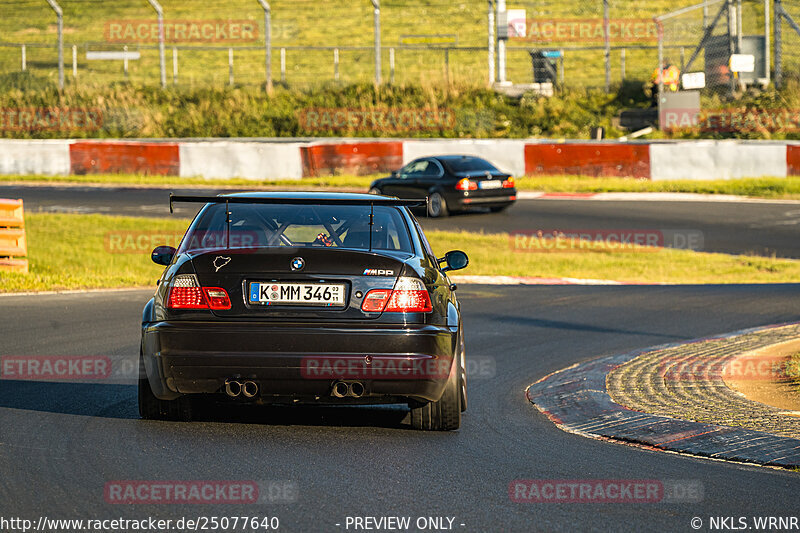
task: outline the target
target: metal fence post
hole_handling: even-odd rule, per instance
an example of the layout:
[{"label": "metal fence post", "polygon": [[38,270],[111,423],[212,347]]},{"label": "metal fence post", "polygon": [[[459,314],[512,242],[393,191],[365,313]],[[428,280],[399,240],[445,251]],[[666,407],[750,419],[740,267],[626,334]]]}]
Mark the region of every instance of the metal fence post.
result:
[{"label": "metal fence post", "polygon": [[379,0],[372,0],[373,7],[374,21],[375,70],[375,85],[381,85],[381,39],[380,16],[380,5]]},{"label": "metal fence post", "polygon": [[178,52],[177,47],[173,47],[172,52],[173,74],[173,85],[177,85],[178,81]]},{"label": "metal fence post", "polygon": [[769,84],[771,74],[770,67],[771,60],[770,53],[771,53],[770,46],[770,11],[769,0],[764,0],[764,7],[765,19],[764,34],[765,42],[764,46],[765,62],[765,78]]},{"label": "metal fence post", "polygon": [[489,85],[493,84],[496,80],[495,65],[495,27],[494,0],[488,0],[488,69]]},{"label": "metal fence post", "polygon": [[609,0],[603,0],[603,8],[604,42],[605,48],[604,52],[605,60],[605,92],[610,93],[611,75],[610,48],[610,23]]},{"label": "metal fence post", "polygon": [[[654,18],[656,24],[658,37],[658,64],[657,68],[658,76],[657,78],[658,82],[658,102],[660,108],[661,96],[664,90],[663,75],[664,50],[663,47],[664,34],[662,21],[657,17]],[[655,90],[654,86],[653,90]]]},{"label": "metal fence post", "polygon": [[340,78],[339,73],[339,49],[335,47],[334,52],[334,79],[337,83],[338,82]]},{"label": "metal fence post", "polygon": [[280,62],[281,80],[282,84],[286,82],[286,49],[282,47],[280,50]]},{"label": "metal fence post", "polygon": [[621,51],[620,55],[621,69],[621,79],[623,83],[624,83],[626,76],[626,50],[624,47]]},{"label": "metal fence post", "polygon": [[165,54],[165,42],[163,13],[163,9],[157,0],[147,0],[157,13],[159,30],[159,48],[160,70],[160,79],[162,88],[166,88],[166,77]]},{"label": "metal fence post", "polygon": [[57,28],[58,50],[58,64],[59,86],[60,90],[64,88],[64,70],[63,47],[63,12],[62,10],[55,0],[46,0],[56,14],[57,18]]},{"label": "metal fence post", "polygon": [[[729,58],[733,54],[738,53],[737,46],[736,36],[739,32],[737,25],[736,9],[734,4],[734,0],[726,0],[727,9],[728,49]],[[731,97],[735,94],[737,78],[732,75],[730,77],[729,89]]]},{"label": "metal fence post", "polygon": [[76,45],[72,45],[72,70],[73,78],[77,78],[77,47]]},{"label": "metal fence post", "polygon": [[26,45],[22,43],[21,48],[21,66],[23,73],[27,70],[26,49]]},{"label": "metal fence post", "polygon": [[742,50],[743,34],[743,29],[742,0],[737,0],[736,9],[736,21],[737,33],[736,52],[741,54]]},{"label": "metal fence post", "polygon": [[229,85],[232,86],[234,85],[234,69],[233,48],[229,46],[228,51],[228,55],[229,77]]},{"label": "metal fence post", "polygon": [[774,0],[773,18],[774,24],[774,83],[777,88],[781,88],[782,84],[782,22],[783,10],[781,0]]},{"label": "metal fence post", "polygon": [[128,46],[124,44],[123,49],[124,55],[123,62],[124,76],[127,81],[128,77]]},{"label": "metal fence post", "polygon": [[393,47],[389,49],[390,72],[390,83],[394,85],[395,79],[395,48]]},{"label": "metal fence post", "polygon": [[266,87],[268,92],[272,92],[273,86],[271,67],[272,39],[271,24],[271,8],[269,4],[266,0],[258,0],[264,11],[265,25],[265,59],[266,81]]},{"label": "metal fence post", "polygon": [[[498,56],[498,80],[501,84],[506,82],[506,43],[504,38],[498,38],[498,50],[497,48]],[[497,0],[497,15],[499,20],[501,12],[506,19],[506,25],[507,23],[507,19],[506,0]]]}]

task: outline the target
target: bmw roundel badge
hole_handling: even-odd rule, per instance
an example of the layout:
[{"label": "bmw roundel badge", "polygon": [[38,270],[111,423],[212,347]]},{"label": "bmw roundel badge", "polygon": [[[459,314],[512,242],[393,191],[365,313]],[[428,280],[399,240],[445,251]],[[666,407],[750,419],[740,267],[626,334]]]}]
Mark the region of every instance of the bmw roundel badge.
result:
[{"label": "bmw roundel badge", "polygon": [[305,265],[305,260],[301,257],[296,257],[291,260],[291,269],[294,271],[298,271],[303,269]]}]

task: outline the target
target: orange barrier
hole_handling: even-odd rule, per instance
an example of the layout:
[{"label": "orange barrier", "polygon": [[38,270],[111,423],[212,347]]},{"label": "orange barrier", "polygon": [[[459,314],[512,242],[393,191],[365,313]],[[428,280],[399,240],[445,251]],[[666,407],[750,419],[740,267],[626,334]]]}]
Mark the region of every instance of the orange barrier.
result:
[{"label": "orange barrier", "polygon": [[24,225],[23,200],[0,199],[0,270],[28,273],[27,244]]}]

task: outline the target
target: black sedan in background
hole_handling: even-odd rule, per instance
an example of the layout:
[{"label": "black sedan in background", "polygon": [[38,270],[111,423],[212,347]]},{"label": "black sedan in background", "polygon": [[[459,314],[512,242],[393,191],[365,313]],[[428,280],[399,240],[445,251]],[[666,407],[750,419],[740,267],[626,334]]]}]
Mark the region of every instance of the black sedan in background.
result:
[{"label": "black sedan in background", "polygon": [[370,188],[370,193],[407,198],[428,198],[427,214],[431,217],[446,216],[450,213],[477,207],[489,208],[493,213],[505,209],[516,201],[516,191],[514,179],[511,175],[503,172],[487,161],[478,157],[462,155],[447,155],[417,158],[398,171],[393,172],[391,176],[374,181]]},{"label": "black sedan in background", "polygon": [[408,207],[421,202],[362,193],[245,193],[208,197],[171,197],[171,201],[204,203],[177,249],[165,246],[154,249],[152,260],[165,267],[156,292],[143,311],[139,391],[140,415],[147,419],[190,419],[199,398],[266,404],[326,403],[339,405],[401,403],[409,405],[411,426],[424,430],[457,430],[467,403],[463,328],[459,303],[447,273],[467,267],[468,259],[462,251],[451,251],[438,259]]}]

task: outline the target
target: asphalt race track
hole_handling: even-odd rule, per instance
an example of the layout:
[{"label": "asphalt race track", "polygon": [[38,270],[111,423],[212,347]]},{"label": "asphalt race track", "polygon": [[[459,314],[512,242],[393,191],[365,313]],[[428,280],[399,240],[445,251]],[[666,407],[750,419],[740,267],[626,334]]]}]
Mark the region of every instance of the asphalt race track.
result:
[{"label": "asphalt race track", "polygon": [[[490,362],[493,369],[469,375],[469,408],[460,432],[426,433],[408,429],[403,408],[308,408],[284,407],[217,410],[203,421],[188,423],[150,422],[137,419],[134,379],[122,384],[91,384],[0,381],[0,516],[67,518],[171,518],[209,516],[278,516],[281,531],[345,531],[346,516],[453,516],[455,531],[607,530],[690,531],[690,519],[700,517],[706,525],[710,516],[783,516],[797,514],[793,498],[800,490],[800,475],[791,472],[694,458],[587,439],[560,431],[531,405],[524,395],[529,383],[575,362],[633,349],[800,318],[800,285],[773,286],[496,287],[462,286],[459,290],[464,310],[468,357]],[[0,326],[3,355],[112,355],[134,362],[138,353],[140,309],[149,296],[147,291],[0,297]],[[282,480],[294,483],[298,491],[295,503],[240,505],[111,505],[104,501],[104,484],[116,480]],[[509,501],[508,486],[513,479],[605,479],[688,480],[703,483],[701,503],[521,504]]]},{"label": "asphalt race track", "polygon": [[[535,230],[592,230],[601,229],[701,231],[703,238],[702,251],[800,258],[800,242],[797,238],[797,227],[800,223],[800,204],[781,203],[679,202],[648,201],[644,202],[618,201],[560,200],[521,200],[504,213],[494,214],[485,213],[461,215],[439,220],[421,220],[425,229],[481,231],[488,233]],[[0,198],[22,198],[28,211],[80,213],[96,213],[135,216],[169,216],[168,203],[169,189],[149,188],[113,188],[0,185]],[[176,216],[191,217],[197,210],[197,206],[176,204]],[[176,194],[195,194],[214,195],[223,190],[173,189]]]}]

